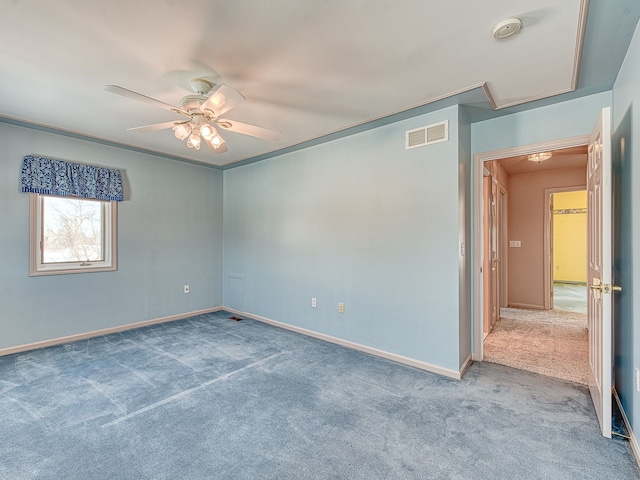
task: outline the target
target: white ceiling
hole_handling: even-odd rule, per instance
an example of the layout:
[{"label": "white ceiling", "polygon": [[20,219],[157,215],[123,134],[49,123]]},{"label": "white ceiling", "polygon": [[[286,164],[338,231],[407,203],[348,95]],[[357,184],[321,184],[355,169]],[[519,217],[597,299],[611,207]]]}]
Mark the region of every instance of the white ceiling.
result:
[{"label": "white ceiling", "polygon": [[[445,2],[418,0],[308,0],[296,2],[288,0],[190,0],[108,0],[14,0],[0,3],[0,120],[44,126],[219,167],[257,157],[467,91],[478,93],[472,106],[489,112],[572,91],[583,84],[591,91],[610,88],[618,70],[605,75],[588,59],[589,72],[598,72],[597,86],[585,79],[582,41],[590,51],[609,47],[602,39],[612,38],[625,49],[638,17],[634,0],[621,0],[614,8],[592,0],[587,23],[587,0],[449,0]],[[239,90],[248,101],[225,114],[226,118],[282,131],[282,139],[272,142],[223,131],[229,152],[215,156],[207,149],[191,150],[168,130],[147,133],[127,132],[127,128],[180,119],[177,114],[104,91],[105,84],[115,84],[174,105],[189,92],[189,80],[198,76]],[[523,22],[522,31],[509,39],[497,40],[491,35],[495,23],[508,16],[519,16]],[[617,32],[608,32],[600,21],[618,26]],[[589,48],[589,35],[596,39]]]}]

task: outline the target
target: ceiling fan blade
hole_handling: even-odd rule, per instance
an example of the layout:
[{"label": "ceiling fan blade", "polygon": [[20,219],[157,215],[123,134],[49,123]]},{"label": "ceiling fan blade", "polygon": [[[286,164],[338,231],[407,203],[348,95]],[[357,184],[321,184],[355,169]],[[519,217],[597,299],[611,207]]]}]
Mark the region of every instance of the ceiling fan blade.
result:
[{"label": "ceiling fan blade", "polygon": [[228,86],[223,84],[199,107],[203,112],[206,110],[211,110],[217,118],[218,117],[246,100],[244,96],[234,89]]},{"label": "ceiling fan blade", "polygon": [[224,153],[228,151],[228,149],[226,145],[226,143],[222,138],[222,143],[217,147],[214,146],[210,141],[205,139],[205,142],[209,148],[213,153],[218,154]]},{"label": "ceiling fan blade", "polygon": [[141,133],[154,131],[172,128],[177,125],[185,122],[175,121],[167,122],[138,127],[128,128],[127,131],[132,131],[141,132]]},{"label": "ceiling fan blade", "polygon": [[165,109],[187,116],[190,116],[187,112],[179,108],[158,100],[124,88],[116,85],[105,85],[103,90],[116,94]]},{"label": "ceiling fan blade", "polygon": [[281,138],[281,132],[257,126],[227,119],[219,119],[216,123],[220,127],[230,131],[247,135],[267,140],[276,141]]}]

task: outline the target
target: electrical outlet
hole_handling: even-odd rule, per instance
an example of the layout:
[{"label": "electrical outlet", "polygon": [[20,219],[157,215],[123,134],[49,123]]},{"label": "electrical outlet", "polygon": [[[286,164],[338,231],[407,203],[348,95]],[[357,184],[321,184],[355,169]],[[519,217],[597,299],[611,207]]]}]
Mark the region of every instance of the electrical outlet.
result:
[{"label": "electrical outlet", "polygon": [[317,308],[317,303],[316,298],[312,298],[311,301],[311,307],[313,308]]},{"label": "electrical outlet", "polygon": [[338,313],[343,314],[344,314],[345,310],[345,308],[344,303],[340,302],[338,304]]},{"label": "electrical outlet", "polygon": [[189,294],[190,292],[190,286],[188,285],[184,285],[184,294]]}]

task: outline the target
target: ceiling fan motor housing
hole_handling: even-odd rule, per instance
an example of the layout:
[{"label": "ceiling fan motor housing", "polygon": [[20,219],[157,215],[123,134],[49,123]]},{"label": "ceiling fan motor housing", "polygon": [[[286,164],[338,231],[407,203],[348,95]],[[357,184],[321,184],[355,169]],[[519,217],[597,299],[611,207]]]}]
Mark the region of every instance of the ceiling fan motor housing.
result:
[{"label": "ceiling fan motor housing", "polygon": [[195,78],[190,81],[191,86],[194,92],[199,95],[205,95],[211,91],[213,87],[213,84],[207,80],[200,78]]},{"label": "ceiling fan motor housing", "polygon": [[208,99],[202,93],[197,95],[188,95],[184,97],[180,100],[180,104],[183,109],[190,113],[195,113],[190,110],[196,110],[200,111],[200,106]]}]

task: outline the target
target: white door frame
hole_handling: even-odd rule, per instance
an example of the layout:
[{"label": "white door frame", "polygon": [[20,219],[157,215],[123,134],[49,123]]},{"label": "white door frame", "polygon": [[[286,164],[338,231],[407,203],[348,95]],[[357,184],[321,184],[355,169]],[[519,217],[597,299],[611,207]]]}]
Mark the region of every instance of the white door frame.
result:
[{"label": "white door frame", "polygon": [[484,162],[515,156],[586,145],[589,143],[590,135],[561,139],[481,153],[474,154],[473,175],[473,248],[472,268],[473,276],[473,336],[472,341],[473,349],[472,358],[476,361],[483,361],[483,324],[484,320],[483,305],[484,299],[483,295],[484,291],[482,267],[484,259],[483,224],[483,172]]},{"label": "white door frame", "polygon": [[501,254],[500,277],[501,281],[500,290],[500,298],[499,307],[508,307],[508,301],[508,234],[508,191],[502,186],[500,186],[499,193],[499,199],[501,212],[500,216],[501,220],[500,230],[501,234],[500,243],[501,241]]}]

